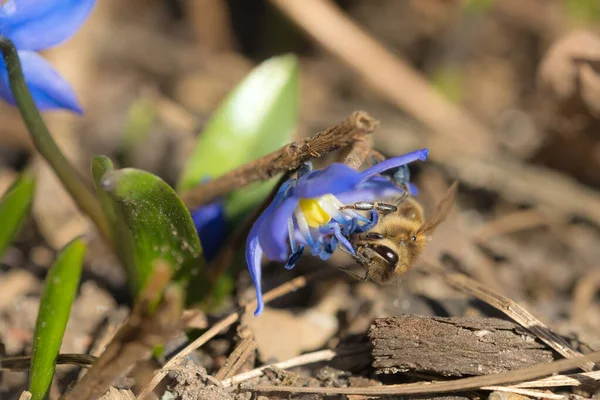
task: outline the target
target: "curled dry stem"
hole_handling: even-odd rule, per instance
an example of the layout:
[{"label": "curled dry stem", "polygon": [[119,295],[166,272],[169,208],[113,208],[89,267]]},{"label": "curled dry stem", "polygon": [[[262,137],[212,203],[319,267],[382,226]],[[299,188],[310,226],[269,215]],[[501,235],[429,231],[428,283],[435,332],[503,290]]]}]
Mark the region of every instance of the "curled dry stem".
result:
[{"label": "curled dry stem", "polygon": [[239,189],[257,181],[265,181],[280,173],[295,170],[300,167],[303,163],[312,159],[321,157],[333,151],[343,148],[363,139],[377,129],[379,122],[363,111],[355,111],[347,119],[332,127],[303,140],[291,143],[253,162],[244,165],[216,179],[200,185],[186,192],[182,193],[181,198],[190,209],[194,209],[215,199],[235,189]]}]

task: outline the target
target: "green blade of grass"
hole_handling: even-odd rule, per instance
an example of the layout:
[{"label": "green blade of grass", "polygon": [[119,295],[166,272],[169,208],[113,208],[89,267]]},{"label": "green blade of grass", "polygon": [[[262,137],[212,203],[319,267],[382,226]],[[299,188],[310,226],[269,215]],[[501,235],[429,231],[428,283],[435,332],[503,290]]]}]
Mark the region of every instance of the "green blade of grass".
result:
[{"label": "green blade of grass", "polygon": [[204,275],[205,271],[202,250],[190,213],[172,188],[160,178],[148,172],[132,168],[114,170],[111,161],[106,157],[101,156],[93,159],[92,170],[100,201],[115,241],[114,246],[118,256],[125,268],[132,292],[136,297],[147,283],[153,272],[153,264],[156,259],[166,260],[173,268],[174,280],[180,283],[187,294],[187,304],[199,302],[208,291],[208,282]]},{"label": "green blade of grass", "polygon": [[75,297],[81,275],[83,260],[86,249],[85,243],[79,238],[69,243],[59,254],[49,271],[45,280],[34,335],[30,373],[29,390],[32,394],[32,400],[41,400],[46,398],[50,388],[55,369],[55,365],[69,317],[71,307]]},{"label": "green blade of grass", "polygon": [[35,190],[35,180],[32,171],[24,171],[20,176],[0,199],[0,257],[18,232],[23,222],[28,216],[30,212]]}]

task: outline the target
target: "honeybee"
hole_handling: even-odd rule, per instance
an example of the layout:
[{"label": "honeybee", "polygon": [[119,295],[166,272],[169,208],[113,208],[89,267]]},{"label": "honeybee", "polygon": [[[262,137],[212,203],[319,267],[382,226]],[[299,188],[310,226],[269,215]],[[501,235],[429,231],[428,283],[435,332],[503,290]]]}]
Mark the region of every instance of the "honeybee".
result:
[{"label": "honeybee", "polygon": [[[362,277],[343,268],[348,273],[364,281],[368,279],[381,284],[407,272],[414,264],[423,251],[433,232],[438,225],[444,221],[452,209],[457,191],[458,182],[454,182],[428,218],[424,219],[423,207],[412,197],[402,196],[389,204],[385,203],[370,203],[369,205],[379,211],[379,222],[368,232],[352,235],[349,239],[356,252],[355,259],[365,270],[365,275]],[[362,210],[366,210],[366,202],[352,208]]]}]

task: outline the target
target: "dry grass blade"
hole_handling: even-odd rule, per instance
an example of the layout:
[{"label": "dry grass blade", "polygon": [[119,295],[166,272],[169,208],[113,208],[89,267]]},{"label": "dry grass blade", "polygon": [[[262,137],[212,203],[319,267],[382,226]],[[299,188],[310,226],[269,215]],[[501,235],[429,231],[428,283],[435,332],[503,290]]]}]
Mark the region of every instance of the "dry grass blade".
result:
[{"label": "dry grass blade", "polygon": [[[463,274],[452,272],[447,272],[435,262],[427,262],[430,266],[443,276],[446,281],[452,286],[460,290],[481,300],[502,312],[528,330],[541,340],[560,354],[567,358],[571,358],[581,356],[581,353],[571,348],[568,342],[554,332],[517,303],[495,292]],[[589,372],[593,370],[596,365],[588,362],[579,366],[584,370]]]},{"label": "dry grass blade", "polygon": [[[167,287],[171,274],[171,267],[162,263],[157,263],[154,274],[151,278],[139,301],[126,324],[119,330],[92,368],[77,382],[73,388],[62,397],[63,400],[86,400],[97,399],[108,391],[116,379],[124,374],[132,366],[137,362],[150,356],[154,347],[163,343],[177,331],[182,324],[181,319],[182,298],[181,291],[176,287]],[[163,292],[163,299],[154,312],[149,315],[148,306]]]},{"label": "dry grass blade", "polygon": [[[256,306],[256,299],[245,306],[219,321],[203,334],[187,346],[179,353],[165,364],[162,369],[155,374],[152,379],[140,393],[137,399],[145,400],[160,382],[167,375],[169,371],[173,370],[184,361],[187,356],[207,342],[222,331],[236,322],[245,313],[253,310]],[[330,271],[325,271],[306,276],[298,277],[279,286],[267,292],[263,296],[264,302],[267,303],[277,298],[306,286],[308,282]]]},{"label": "dry grass blade", "polygon": [[[63,365],[67,364],[79,366],[85,368],[89,368],[98,358],[91,355],[83,354],[68,354],[66,353],[57,355],[56,364],[59,365]],[[25,371],[29,369],[32,356],[16,356],[14,357],[10,357],[0,358],[0,371]]]},{"label": "dry grass blade", "polygon": [[348,146],[372,133],[377,129],[379,122],[363,111],[355,111],[347,119],[334,126],[301,141],[291,143],[274,152],[267,155],[253,162],[244,165],[216,179],[209,181],[183,193],[181,197],[188,208],[193,209],[235,189],[240,188],[257,181],[267,180],[282,172],[293,171],[309,160],[323,156],[331,152]]},{"label": "dry grass blade", "polygon": [[322,387],[315,388],[307,387],[290,387],[261,385],[244,387],[241,389],[256,392],[314,393],[332,395],[336,394],[373,396],[415,394],[446,393],[479,389],[485,387],[502,385],[541,377],[573,368],[587,363],[600,361],[600,352],[596,352],[583,356],[561,360],[524,369],[495,374],[473,377],[441,382],[425,382],[374,387],[354,388],[344,388]]}]

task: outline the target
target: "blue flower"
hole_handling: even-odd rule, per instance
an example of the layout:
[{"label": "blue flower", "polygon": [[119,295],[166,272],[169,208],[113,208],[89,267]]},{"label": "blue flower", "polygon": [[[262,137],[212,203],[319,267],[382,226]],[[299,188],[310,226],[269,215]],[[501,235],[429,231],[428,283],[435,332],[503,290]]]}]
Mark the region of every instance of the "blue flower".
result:
[{"label": "blue flower", "polygon": [[408,179],[406,164],[418,160],[424,161],[428,154],[428,149],[423,149],[383,161],[361,172],[355,170],[343,164],[335,163],[321,170],[311,171],[306,167],[298,172],[298,178],[286,181],[279,189],[273,201],[259,217],[250,230],[246,244],[246,261],[256,290],[257,302],[256,317],[262,312],[264,306],[261,285],[261,260],[264,252],[268,260],[286,262],[286,268],[292,269],[306,247],[310,248],[312,254],[324,259],[330,257],[339,244],[349,252],[356,254],[347,237],[352,234],[367,231],[377,224],[378,214],[372,210],[369,219],[352,210],[341,207],[360,201],[370,201],[400,194],[404,189],[386,176],[392,171],[392,176]]},{"label": "blue flower", "polygon": [[227,233],[227,226],[224,209],[224,200],[220,199],[200,207],[190,213],[202,246],[204,257],[207,262],[210,262],[218,252],[224,243]]},{"label": "blue flower", "polygon": [[[0,0],[0,35],[9,38],[17,48],[26,83],[39,110],[66,109],[81,113],[81,109],[71,87],[46,60],[36,53],[59,44],[70,38],[87,18],[95,4],[95,0],[8,0],[4,2]],[[10,90],[7,70],[4,61],[0,57],[0,97],[13,105],[17,104]]]}]

